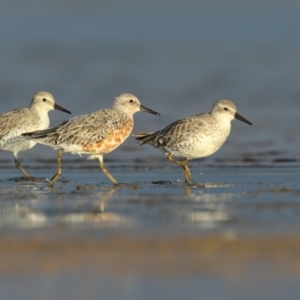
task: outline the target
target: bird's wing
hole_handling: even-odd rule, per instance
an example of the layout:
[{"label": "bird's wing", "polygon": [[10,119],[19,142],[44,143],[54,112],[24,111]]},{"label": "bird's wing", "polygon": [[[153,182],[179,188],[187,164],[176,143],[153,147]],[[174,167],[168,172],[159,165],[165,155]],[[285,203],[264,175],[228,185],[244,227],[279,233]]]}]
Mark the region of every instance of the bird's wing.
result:
[{"label": "bird's wing", "polygon": [[203,113],[201,119],[194,116],[182,119],[174,122],[167,126],[163,129],[149,134],[138,133],[134,135],[138,137],[135,139],[140,141],[140,145],[146,144],[148,143],[158,147],[169,145],[175,143],[177,144],[185,141],[191,134],[201,132],[201,130],[205,129],[205,124],[206,124],[204,115]]},{"label": "bird's wing", "polygon": [[113,129],[119,129],[121,126],[120,122],[117,122],[116,114],[113,110],[109,109],[104,109],[88,114],[78,116],[62,123],[57,126],[50,128],[46,130],[25,134],[32,139],[40,140],[44,140],[48,143],[55,145],[65,143],[77,145],[84,145],[98,142],[104,140],[109,133]]},{"label": "bird's wing", "polygon": [[32,119],[29,118],[29,109],[27,108],[20,108],[18,109],[12,110],[8,112],[0,114],[0,139],[4,138],[6,135],[13,136],[11,137],[20,135],[27,130],[28,127],[32,127]]}]

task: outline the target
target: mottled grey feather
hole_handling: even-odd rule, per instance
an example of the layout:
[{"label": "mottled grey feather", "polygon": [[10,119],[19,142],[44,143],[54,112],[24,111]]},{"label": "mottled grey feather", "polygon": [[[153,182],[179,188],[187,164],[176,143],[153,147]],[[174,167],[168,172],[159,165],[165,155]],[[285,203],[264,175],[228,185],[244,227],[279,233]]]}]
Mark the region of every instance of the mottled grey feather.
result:
[{"label": "mottled grey feather", "polygon": [[105,138],[112,129],[119,130],[126,120],[126,116],[118,111],[110,109],[104,109],[76,117],[62,123],[52,128],[38,132],[26,134],[33,140],[43,139],[47,143],[57,145],[64,143],[79,145],[83,145],[96,143],[105,139]]},{"label": "mottled grey feather", "polygon": [[[205,125],[206,113],[197,115],[182,119],[174,122],[164,128],[164,129],[148,134],[147,133],[143,134],[141,133],[135,134],[136,140],[140,141],[138,145],[150,144],[158,148],[167,146],[171,146],[174,144],[178,145],[181,143],[185,143],[186,139],[188,139],[191,134],[198,132],[205,129]],[[201,115],[201,119],[197,118]]]},{"label": "mottled grey feather", "polygon": [[8,134],[11,134],[12,129],[14,131],[16,136],[19,135],[24,132],[25,127],[25,131],[30,125],[34,126],[38,124],[39,119],[33,119],[31,115],[32,115],[32,112],[27,108],[20,108],[1,114],[0,115],[0,125],[1,129],[0,132],[0,139],[1,139]]}]

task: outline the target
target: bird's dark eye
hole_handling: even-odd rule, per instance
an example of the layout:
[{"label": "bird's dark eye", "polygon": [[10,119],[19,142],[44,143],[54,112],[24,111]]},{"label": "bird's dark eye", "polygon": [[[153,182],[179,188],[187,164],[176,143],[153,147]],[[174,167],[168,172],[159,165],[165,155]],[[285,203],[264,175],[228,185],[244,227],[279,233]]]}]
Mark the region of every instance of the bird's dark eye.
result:
[{"label": "bird's dark eye", "polygon": [[132,103],[134,102],[133,99],[130,99],[129,102]]},{"label": "bird's dark eye", "polygon": [[43,98],[43,101],[46,102],[48,100],[45,98]]},{"label": "bird's dark eye", "polygon": [[228,108],[226,107],[223,108],[225,109],[223,110],[228,111]]}]

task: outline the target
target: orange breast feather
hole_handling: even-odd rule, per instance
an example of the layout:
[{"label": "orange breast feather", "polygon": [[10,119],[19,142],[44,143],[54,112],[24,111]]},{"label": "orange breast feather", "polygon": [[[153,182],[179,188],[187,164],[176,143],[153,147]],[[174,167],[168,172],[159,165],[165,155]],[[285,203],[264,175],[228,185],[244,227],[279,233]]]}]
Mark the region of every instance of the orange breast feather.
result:
[{"label": "orange breast feather", "polygon": [[109,132],[104,140],[91,144],[87,144],[82,146],[82,150],[89,153],[102,155],[110,152],[116,148],[122,143],[123,143],[130,134],[132,130],[133,126],[133,122],[128,122],[128,124],[122,128],[118,130],[113,129]]}]

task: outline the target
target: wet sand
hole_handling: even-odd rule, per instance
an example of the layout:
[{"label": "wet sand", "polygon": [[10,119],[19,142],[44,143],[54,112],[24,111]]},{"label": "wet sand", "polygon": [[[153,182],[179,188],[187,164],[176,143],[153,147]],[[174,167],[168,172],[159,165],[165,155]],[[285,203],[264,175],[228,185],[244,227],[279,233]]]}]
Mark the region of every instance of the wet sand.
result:
[{"label": "wet sand", "polygon": [[20,238],[2,237],[0,243],[1,250],[0,269],[2,274],[22,276],[44,274],[57,274],[67,272],[97,273],[101,276],[151,276],[159,276],[163,278],[180,278],[187,280],[191,277],[210,274],[216,276],[237,276],[263,266],[263,269],[270,270],[279,276],[289,275],[300,279],[300,241],[299,236],[251,236],[247,237],[237,236],[229,232],[220,235],[204,236],[186,235],[158,238],[151,236],[128,237],[127,235],[115,234],[102,241],[96,239],[80,237],[74,237],[56,240],[48,239],[40,233],[26,239]]}]

